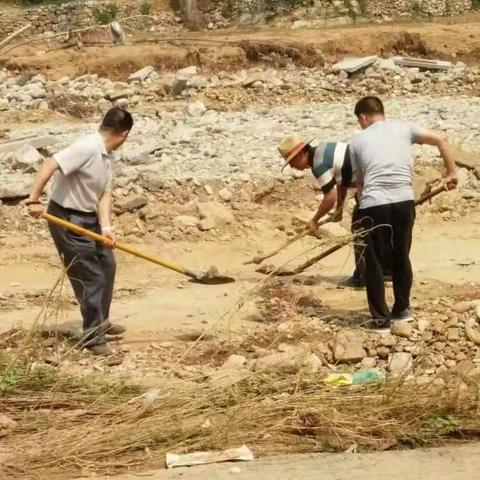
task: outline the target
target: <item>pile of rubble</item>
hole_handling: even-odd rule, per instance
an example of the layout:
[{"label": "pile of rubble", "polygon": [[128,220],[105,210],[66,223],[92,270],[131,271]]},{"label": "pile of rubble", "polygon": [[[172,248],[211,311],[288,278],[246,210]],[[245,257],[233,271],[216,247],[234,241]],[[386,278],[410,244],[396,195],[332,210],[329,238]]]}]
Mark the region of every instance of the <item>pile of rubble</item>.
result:
[{"label": "pile of rubble", "polygon": [[[197,67],[193,66],[182,69],[175,73],[158,74],[152,66],[148,66],[134,73],[125,81],[113,81],[91,73],[74,79],[65,77],[55,81],[47,80],[43,75],[13,74],[5,70],[0,73],[0,111],[11,109],[62,109],[54,99],[76,99],[83,104],[89,104],[97,111],[104,110],[113,104],[132,107],[147,106],[170,99],[181,99],[190,100],[203,97],[216,104],[232,106],[234,99],[238,98],[237,108],[246,106],[253,101],[270,104],[282,97],[308,98],[312,101],[319,100],[335,100],[349,96],[356,97],[368,94],[388,95],[392,97],[462,94],[471,94],[477,91],[480,85],[480,69],[470,67],[460,62],[448,69],[436,71],[433,65],[426,64],[428,69],[416,67],[401,67],[392,59],[379,59],[366,68],[350,71],[346,69],[334,69],[330,66],[309,69],[287,64],[285,69],[257,68],[230,73],[222,72],[211,75],[201,73]],[[206,110],[195,108],[190,111],[193,116],[200,116]],[[232,95],[232,89],[241,92]]]},{"label": "pile of rubble", "polygon": [[[319,193],[309,175],[290,171],[282,173],[276,145],[283,136],[294,133],[319,140],[347,140],[359,129],[352,111],[352,103],[326,103],[251,109],[240,112],[220,112],[196,100],[174,112],[163,112],[161,116],[135,113],[135,125],[128,141],[116,155],[113,195],[118,227],[123,234],[140,236],[153,234],[167,240],[185,236],[202,238],[230,229],[232,234],[240,224],[244,232],[254,228],[255,212],[264,197],[270,198],[278,192],[282,193],[274,203],[281,208],[293,207],[307,210],[315,207]],[[18,228],[19,217],[15,205],[28,196],[39,161],[71,143],[75,138],[96,128],[96,123],[79,125],[44,124],[5,132],[5,138],[0,141],[0,200],[6,204],[0,211],[6,228],[12,220],[12,228]],[[478,133],[480,129],[478,118],[479,101],[473,97],[412,98],[409,102],[392,100],[385,104],[389,115],[437,130],[472,152],[478,150]],[[478,207],[480,186],[478,170],[460,169],[460,189],[437,196],[430,205],[422,207],[424,212],[447,219],[455,219]],[[441,174],[441,162],[435,148],[415,146],[416,174],[433,180]],[[35,228],[27,222],[24,228]],[[208,215],[204,209],[212,209]]]}]

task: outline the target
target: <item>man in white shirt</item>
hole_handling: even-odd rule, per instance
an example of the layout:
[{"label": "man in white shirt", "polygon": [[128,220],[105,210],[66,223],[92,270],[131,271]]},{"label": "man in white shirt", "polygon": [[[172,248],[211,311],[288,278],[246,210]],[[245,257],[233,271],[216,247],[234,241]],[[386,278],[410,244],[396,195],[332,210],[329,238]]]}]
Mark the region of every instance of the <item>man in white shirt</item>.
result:
[{"label": "man in white shirt", "polygon": [[[350,149],[353,171],[356,177],[362,226],[368,232],[365,238],[366,247],[365,252],[366,269],[365,274],[369,307],[373,322],[373,328],[382,330],[389,329],[392,321],[408,321],[412,319],[410,308],[410,294],[413,276],[409,255],[412,241],[412,233],[415,217],[413,182],[412,144],[426,144],[436,146],[444,162],[446,171],[444,180],[447,186],[454,188],[457,182],[456,168],[453,149],[449,143],[436,133],[409,123],[385,119],[384,106],[378,97],[365,97],[356,104],[355,114],[363,131],[354,136],[350,144]],[[383,276],[383,266],[391,262],[395,302],[391,312],[386,303]],[[391,249],[385,248],[390,243]]]},{"label": "man in white shirt", "polygon": [[82,313],[84,334],[83,345],[97,355],[110,355],[112,351],[106,342],[105,334],[117,335],[124,332],[124,328],[110,323],[109,316],[114,284],[116,267],[115,257],[111,249],[114,245],[115,237],[111,224],[111,212],[112,152],[118,149],[127,139],[133,124],[131,113],[116,107],[107,112],[98,131],[81,137],[68,147],[44,161],[37,175],[31,194],[26,203],[30,215],[39,219],[44,211],[40,199],[43,191],[49,180],[53,177],[48,208],[49,213],[106,237],[109,241],[102,244],[53,224],[48,225],[59,254],[63,262]]}]

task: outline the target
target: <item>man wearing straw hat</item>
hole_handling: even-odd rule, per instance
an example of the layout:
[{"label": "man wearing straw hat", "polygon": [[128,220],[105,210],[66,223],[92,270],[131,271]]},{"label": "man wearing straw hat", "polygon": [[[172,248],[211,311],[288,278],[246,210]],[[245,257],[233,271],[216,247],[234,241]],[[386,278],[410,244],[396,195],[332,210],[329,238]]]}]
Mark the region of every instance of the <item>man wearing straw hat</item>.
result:
[{"label": "man wearing straw hat", "polygon": [[43,162],[35,180],[30,196],[26,202],[29,214],[35,218],[42,218],[43,208],[40,198],[49,180],[53,177],[48,208],[48,213],[92,231],[101,234],[109,240],[109,245],[102,244],[53,224],[48,225],[56,247],[65,267],[82,314],[84,335],[82,345],[96,355],[106,356],[113,353],[106,342],[106,334],[115,335],[123,333],[124,328],[118,325],[112,325],[109,319],[116,269],[115,257],[110,247],[114,246],[115,238],[111,225],[111,208],[112,152],[118,149],[127,139],[133,124],[131,113],[116,106],[107,112],[98,131],[78,138],[74,143]]},{"label": "man wearing straw hat", "polygon": [[[352,170],[349,145],[342,142],[334,142],[322,143],[315,147],[311,145],[312,140],[305,142],[295,136],[288,136],[279,144],[278,149],[285,161],[282,171],[289,165],[298,170],[303,170],[310,168],[314,176],[318,181],[324,196],[317,210],[312,218],[308,223],[308,229],[313,233],[317,230],[319,220],[336,206],[335,210],[332,216],[333,221],[341,221],[343,214],[343,209],[348,189],[355,187]],[[355,258],[356,268],[353,276],[339,285],[358,288],[364,287],[363,262],[361,255],[361,249],[355,247]],[[356,206],[352,215],[352,233],[358,228],[358,206]]]}]

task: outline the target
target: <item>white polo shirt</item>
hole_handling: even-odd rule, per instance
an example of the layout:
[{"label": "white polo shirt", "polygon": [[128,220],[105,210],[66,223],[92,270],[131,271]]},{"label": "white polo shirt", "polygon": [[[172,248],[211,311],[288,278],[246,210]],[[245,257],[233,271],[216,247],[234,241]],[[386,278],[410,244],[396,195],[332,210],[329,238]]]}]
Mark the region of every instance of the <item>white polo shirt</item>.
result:
[{"label": "white polo shirt", "polygon": [[57,161],[60,169],[54,176],[49,198],[65,208],[86,212],[96,212],[98,203],[103,194],[111,189],[112,173],[112,164],[113,156],[111,152],[107,152],[103,139],[98,131],[81,137],[72,144],[52,157]]}]

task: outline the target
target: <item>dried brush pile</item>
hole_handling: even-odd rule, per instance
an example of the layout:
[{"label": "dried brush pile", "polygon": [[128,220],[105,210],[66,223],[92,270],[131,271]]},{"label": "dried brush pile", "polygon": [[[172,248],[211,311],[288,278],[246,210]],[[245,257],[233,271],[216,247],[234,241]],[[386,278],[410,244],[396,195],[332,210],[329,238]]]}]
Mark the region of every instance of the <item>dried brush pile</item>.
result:
[{"label": "dried brush pile", "polygon": [[168,379],[161,381],[156,390],[145,391],[127,382],[98,376],[72,377],[57,374],[53,368],[33,366],[18,361],[13,367],[4,357],[1,363],[0,409],[18,422],[18,430],[3,441],[3,478],[17,478],[35,474],[51,475],[62,472],[73,474],[84,468],[89,468],[98,473],[111,473],[130,467],[162,464],[167,451],[195,451],[209,449],[221,449],[247,444],[258,454],[269,454],[344,450],[353,444],[369,449],[380,449],[434,444],[449,436],[469,438],[480,433],[478,385],[466,383],[452,375],[441,390],[433,385],[418,386],[402,381],[352,388],[331,389],[323,384],[320,379],[307,374],[285,375],[250,373],[226,387],[219,388],[209,383],[195,384]]}]

